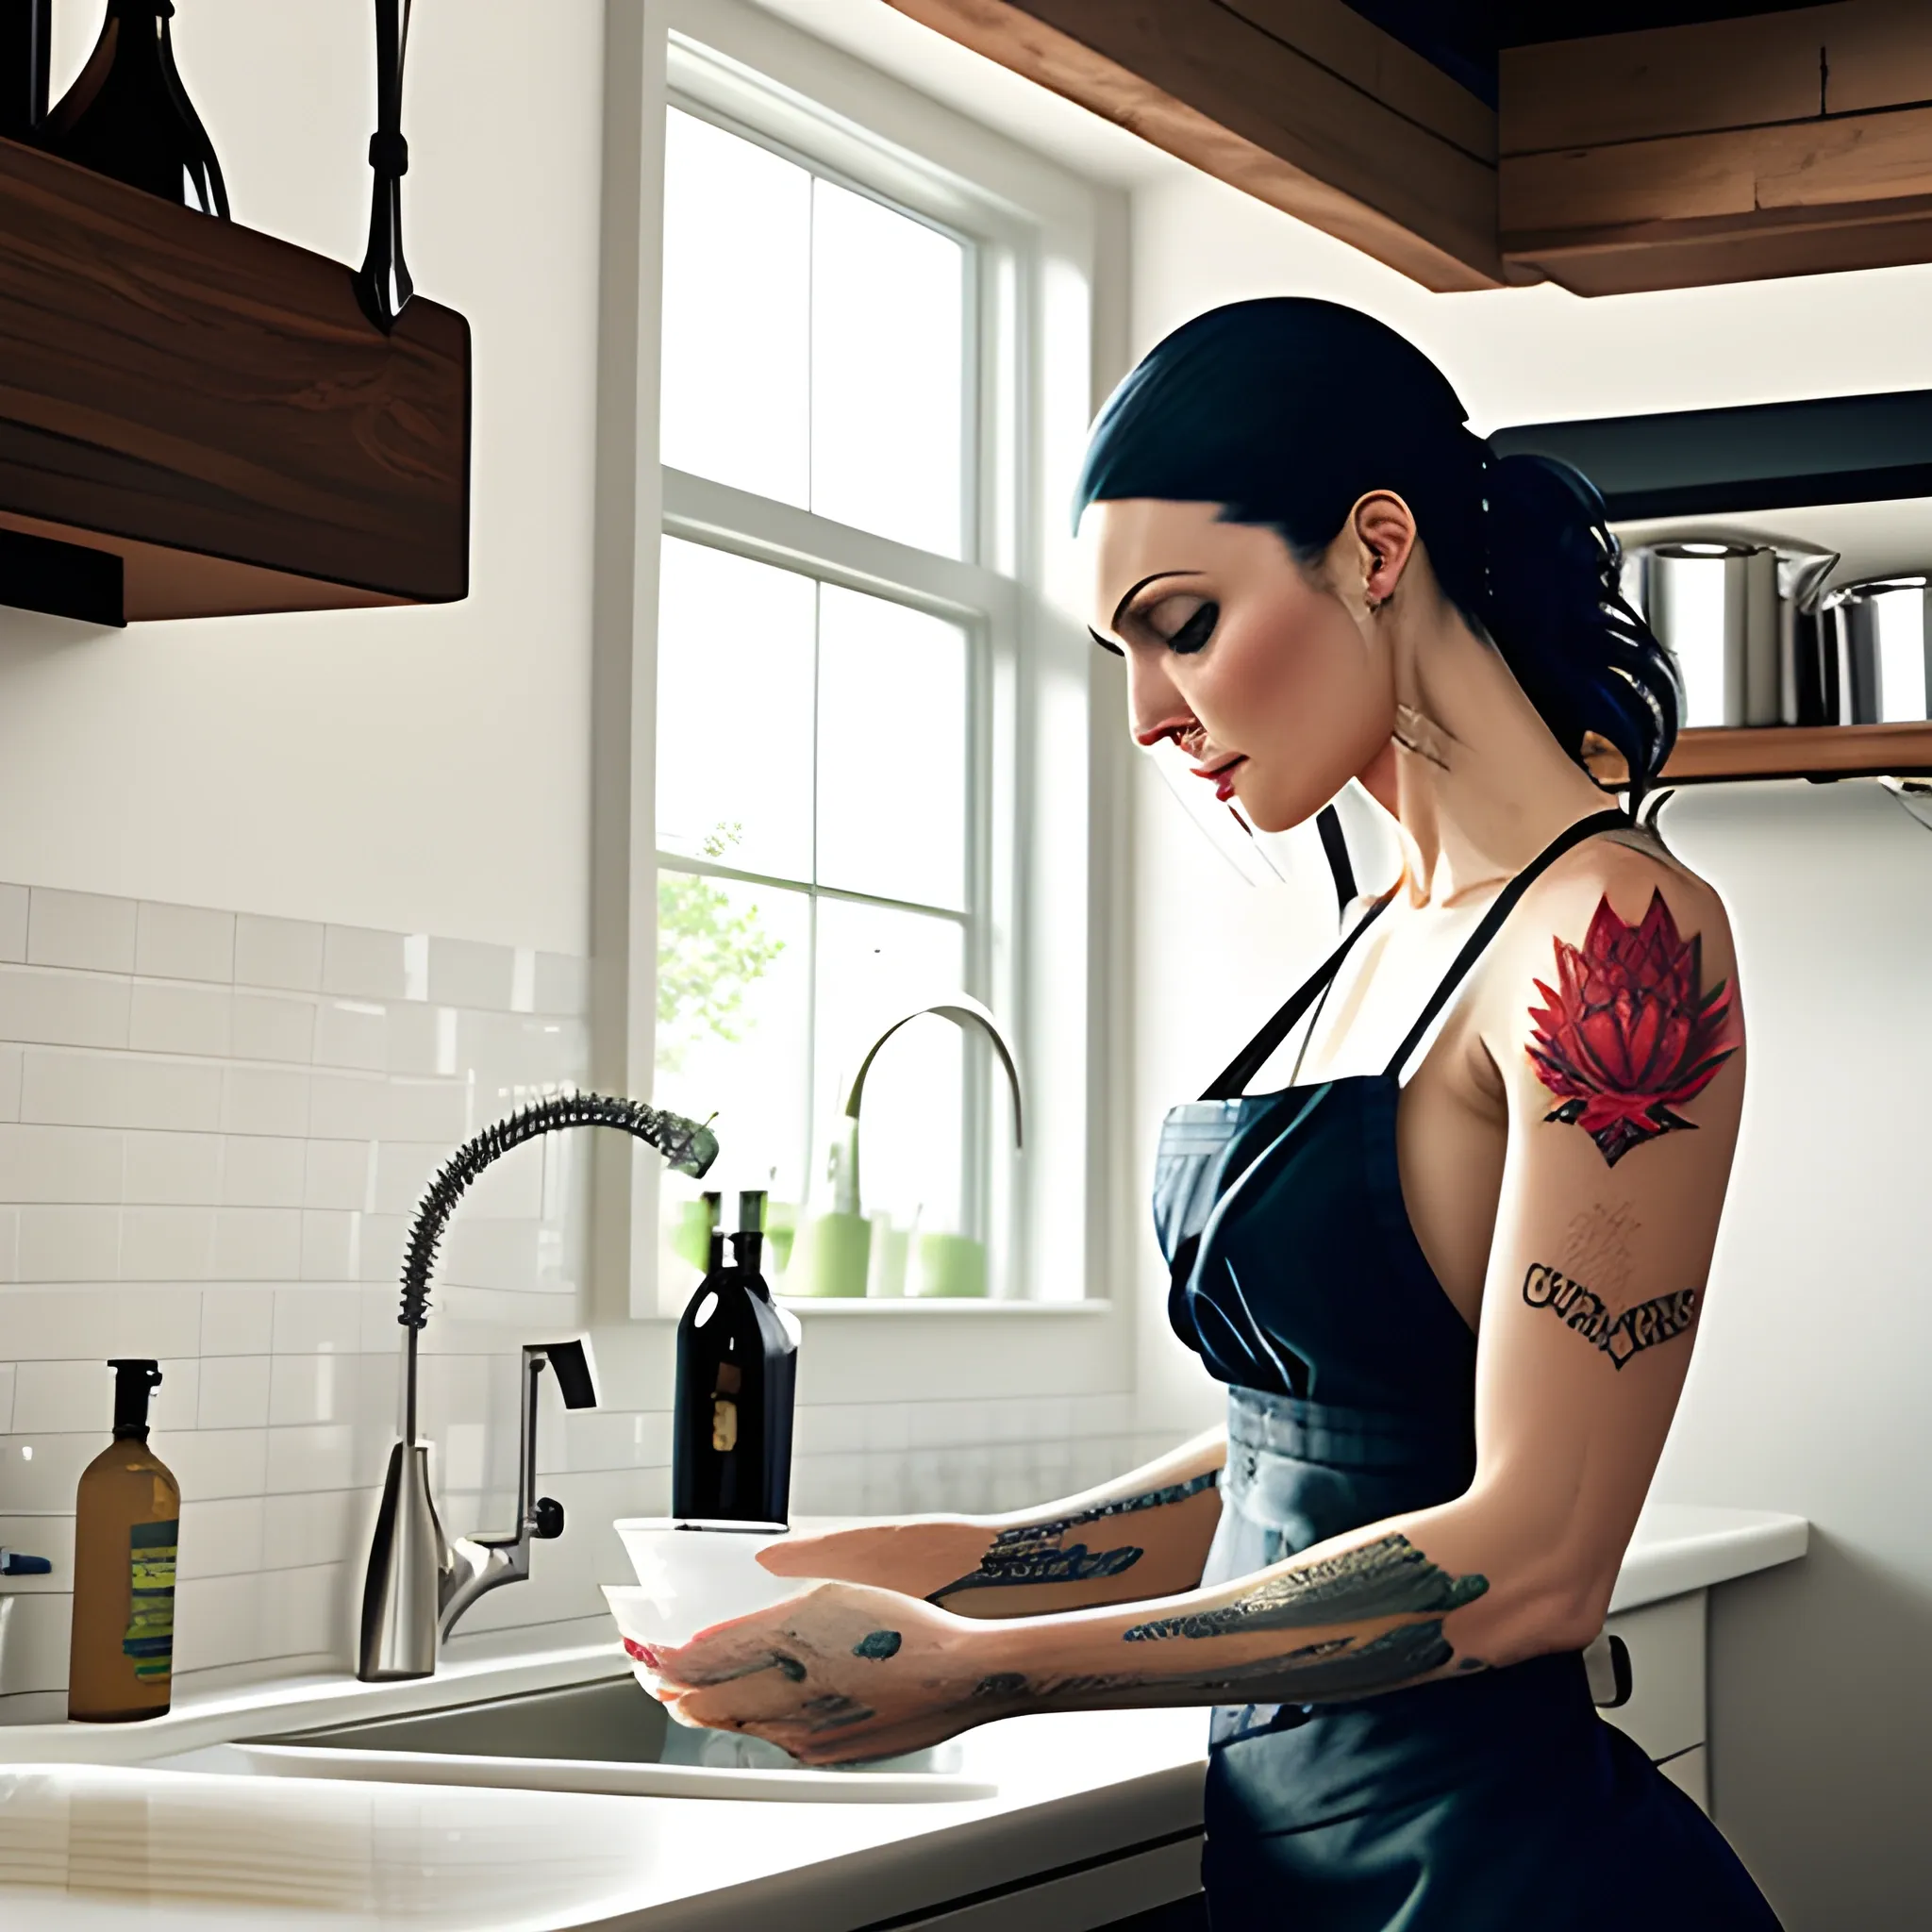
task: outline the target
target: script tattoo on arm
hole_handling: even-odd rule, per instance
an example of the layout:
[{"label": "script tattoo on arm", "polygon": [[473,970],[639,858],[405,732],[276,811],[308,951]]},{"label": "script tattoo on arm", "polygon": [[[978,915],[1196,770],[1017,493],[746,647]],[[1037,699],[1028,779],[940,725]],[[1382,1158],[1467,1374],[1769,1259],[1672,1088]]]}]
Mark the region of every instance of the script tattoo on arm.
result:
[{"label": "script tattoo on arm", "polygon": [[1529,1267],[1523,1287],[1524,1301],[1531,1307],[1551,1308],[1568,1328],[1582,1336],[1619,1370],[1641,1351],[1687,1333],[1694,1324],[1701,1293],[1698,1288],[1689,1288],[1649,1299],[1614,1313],[1599,1295],[1551,1265],[1539,1263]]},{"label": "script tattoo on arm", "polygon": [[1654,891],[1648,909],[1637,926],[1626,924],[1602,896],[1581,948],[1555,940],[1557,986],[1535,982],[1544,1005],[1531,1008],[1532,1037],[1527,1051],[1539,1078],[1559,1103],[1544,1119],[1582,1126],[1610,1166],[1639,1145],[1671,1131],[1695,1128],[1676,1111],[1697,1096],[1735,1051],[1729,983],[1721,979],[1707,993],[1702,990],[1701,941],[1682,938],[1660,891]]},{"label": "script tattoo on arm", "polygon": [[[1006,1674],[982,1681],[972,1693],[974,1704],[1027,1701],[1031,1707],[1075,1707],[1127,1691],[1155,1700],[1308,1703],[1358,1697],[1395,1688],[1455,1664],[1462,1672],[1485,1668],[1477,1658],[1458,1657],[1441,1629],[1448,1613],[1488,1592],[1488,1580],[1477,1573],[1453,1577],[1398,1533],[1330,1557],[1296,1566],[1211,1608],[1130,1625],[1121,1634],[1124,1643],[1162,1646],[1123,1670],[1046,1679]],[[1289,1646],[1274,1656],[1234,1660],[1182,1658],[1165,1646],[1267,1631],[1318,1628],[1382,1621],[1394,1615],[1409,1620],[1364,1636],[1343,1633]]]},{"label": "script tattoo on arm", "polygon": [[1062,1546],[1062,1539],[1068,1532],[1118,1517],[1181,1503],[1216,1486],[1219,1472],[1210,1470],[1190,1479],[1127,1498],[1108,1502],[1072,1516],[1041,1524],[1022,1525],[997,1534],[976,1570],[931,1592],[926,1600],[935,1603],[962,1591],[1026,1585],[1070,1583],[1119,1575],[1141,1560],[1143,1548],[1130,1544],[1091,1550],[1084,1541]]}]

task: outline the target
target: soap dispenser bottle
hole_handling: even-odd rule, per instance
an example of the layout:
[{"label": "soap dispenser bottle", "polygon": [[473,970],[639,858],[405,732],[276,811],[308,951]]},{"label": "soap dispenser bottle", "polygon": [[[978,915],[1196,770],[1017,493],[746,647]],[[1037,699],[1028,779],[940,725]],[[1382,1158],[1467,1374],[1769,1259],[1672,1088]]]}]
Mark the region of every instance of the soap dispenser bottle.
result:
[{"label": "soap dispenser bottle", "polygon": [[148,1446],[148,1403],[162,1375],[153,1359],[117,1359],[108,1363],[116,1373],[113,1441],[82,1473],[76,1499],[68,1716],[87,1722],[125,1722],[162,1715],[171,1703],[174,1599],[180,1493],[173,1474]]},{"label": "soap dispenser bottle", "polygon": [[794,1319],[774,1305],[761,1273],[765,1195],[761,1190],[740,1193],[739,1229],[731,1236],[732,1258],[724,1261],[723,1235],[713,1229],[710,1266],[679,1322],[673,1450],[673,1515],[682,1520],[787,1524],[798,1332]]}]

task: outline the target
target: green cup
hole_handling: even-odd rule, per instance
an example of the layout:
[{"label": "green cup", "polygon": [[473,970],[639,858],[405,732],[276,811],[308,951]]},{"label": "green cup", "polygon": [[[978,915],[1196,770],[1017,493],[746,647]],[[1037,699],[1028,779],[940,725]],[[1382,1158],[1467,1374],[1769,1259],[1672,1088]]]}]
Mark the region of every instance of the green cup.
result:
[{"label": "green cup", "polygon": [[988,1293],[987,1258],[983,1242],[956,1233],[927,1232],[918,1235],[916,1246],[917,1260],[908,1291],[922,1298],[986,1298]]},{"label": "green cup", "polygon": [[861,1214],[836,1211],[807,1218],[799,1229],[786,1280],[788,1294],[821,1297],[863,1297],[866,1292],[872,1233],[871,1222]]},{"label": "green cup", "polygon": [[708,1268],[711,1224],[708,1205],[701,1198],[681,1202],[671,1232],[670,1244],[674,1254],[702,1274]]}]

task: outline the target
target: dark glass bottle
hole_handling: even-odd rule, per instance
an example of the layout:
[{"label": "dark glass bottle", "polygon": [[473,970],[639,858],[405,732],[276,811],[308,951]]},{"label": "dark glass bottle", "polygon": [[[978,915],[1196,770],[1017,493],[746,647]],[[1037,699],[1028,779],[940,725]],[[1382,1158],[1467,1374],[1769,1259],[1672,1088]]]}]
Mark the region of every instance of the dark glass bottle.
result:
[{"label": "dark glass bottle", "polygon": [[680,1519],[785,1524],[788,1520],[797,1337],[795,1323],[774,1304],[760,1272],[764,1192],[748,1191],[740,1195],[740,1228],[731,1238],[733,1257],[724,1261],[723,1234],[713,1232],[710,1265],[679,1323],[674,1426],[673,1514]]},{"label": "dark glass bottle", "polygon": [[58,157],[165,199],[226,220],[230,211],[221,170],[207,134],[184,89],[174,60],[169,23],[174,11],[173,0],[108,0],[102,32],[81,73],[39,128],[38,142]]},{"label": "dark glass bottle", "polygon": [[74,1721],[120,1722],[159,1716],[170,1709],[179,1488],[172,1474],[148,1446],[147,1410],[151,1391],[162,1380],[158,1363],[150,1359],[117,1359],[108,1364],[116,1373],[113,1441],[83,1472],[76,1493],[68,1714]]}]

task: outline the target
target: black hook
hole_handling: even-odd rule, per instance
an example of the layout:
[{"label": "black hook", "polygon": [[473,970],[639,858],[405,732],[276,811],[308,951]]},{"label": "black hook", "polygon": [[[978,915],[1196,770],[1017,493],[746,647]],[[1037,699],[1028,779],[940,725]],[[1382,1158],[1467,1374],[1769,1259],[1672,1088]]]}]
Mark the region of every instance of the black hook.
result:
[{"label": "black hook", "polygon": [[375,0],[377,59],[377,127],[369,143],[369,162],[375,174],[369,237],[364,261],[354,279],[358,303],[372,323],[386,334],[391,332],[413,294],[413,283],[403,256],[401,223],[401,178],[408,169],[408,144],[400,129],[403,73],[411,0]]}]

